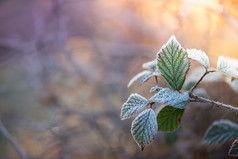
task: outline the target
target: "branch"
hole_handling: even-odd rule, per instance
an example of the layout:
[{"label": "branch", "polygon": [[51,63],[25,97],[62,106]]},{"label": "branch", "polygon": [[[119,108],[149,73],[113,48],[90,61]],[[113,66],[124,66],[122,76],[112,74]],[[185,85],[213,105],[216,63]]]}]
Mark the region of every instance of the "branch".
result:
[{"label": "branch", "polygon": [[198,85],[203,79],[206,75],[212,72],[216,72],[216,70],[207,70],[206,68],[206,71],[203,75],[193,87],[191,88],[190,93],[193,93],[194,89],[196,89],[196,88]]},{"label": "branch", "polygon": [[238,113],[238,108],[234,107],[230,105],[225,104],[211,100],[200,97],[191,93],[189,93],[190,98],[191,98],[198,102],[206,103],[210,104],[219,108],[224,108],[235,112]]},{"label": "branch", "polygon": [[3,124],[0,118],[0,130],[5,138],[6,138],[15,149],[21,158],[22,159],[27,159],[27,157],[23,150],[21,149],[17,143],[9,133]]}]

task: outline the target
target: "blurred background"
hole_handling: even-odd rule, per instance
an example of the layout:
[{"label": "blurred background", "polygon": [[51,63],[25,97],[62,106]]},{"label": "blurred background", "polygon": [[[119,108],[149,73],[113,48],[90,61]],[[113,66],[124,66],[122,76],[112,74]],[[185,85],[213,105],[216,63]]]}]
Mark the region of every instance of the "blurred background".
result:
[{"label": "blurred background", "polygon": [[[143,70],[141,67],[142,63],[155,59],[156,54],[173,33],[184,48],[196,48],[204,50],[210,58],[211,67],[216,67],[217,58],[221,55],[238,58],[238,2],[234,0],[159,0],[116,0],[112,1],[104,0],[0,0],[0,117],[7,130],[30,159],[84,159],[113,158],[117,159],[168,158],[188,159],[195,158],[223,159],[229,158],[227,155],[231,142],[222,145],[212,146],[202,144],[202,138],[209,125],[214,121],[220,119],[229,119],[238,124],[237,114],[205,105],[189,104],[185,112],[182,121],[182,129],[176,143],[169,145],[159,132],[156,140],[142,152],[135,143],[130,133],[130,126],[133,119],[120,121],[120,109],[131,93],[137,92],[148,98],[152,96],[148,91],[155,84],[152,79],[140,87],[138,82],[128,89],[127,84],[134,75]],[[201,84],[207,91],[211,99],[238,106],[238,96],[225,82],[213,82]],[[18,154],[0,132],[0,159],[16,159],[20,158]],[[159,81],[162,86],[169,86],[161,77]],[[190,72],[199,64],[193,62]]]}]

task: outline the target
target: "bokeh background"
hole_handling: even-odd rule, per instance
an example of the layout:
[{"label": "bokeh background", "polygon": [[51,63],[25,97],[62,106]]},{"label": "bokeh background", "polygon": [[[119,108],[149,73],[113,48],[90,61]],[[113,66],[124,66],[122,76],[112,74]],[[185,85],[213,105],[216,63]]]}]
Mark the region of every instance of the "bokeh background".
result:
[{"label": "bokeh background", "polygon": [[[159,133],[156,140],[141,153],[130,133],[131,119],[124,121],[120,121],[120,108],[131,93],[137,92],[150,98],[149,90],[154,84],[153,79],[140,87],[138,82],[128,89],[127,84],[134,75],[142,70],[141,64],[154,59],[161,46],[174,34],[184,48],[196,48],[204,50],[209,56],[212,67],[216,67],[217,58],[221,55],[238,58],[238,2],[234,0],[138,0],[33,0],[0,0],[0,117],[6,128],[30,159],[95,159],[100,158],[131,159],[150,158],[207,159],[222,159],[229,158],[227,154],[231,142],[222,145],[212,146],[202,144],[202,138],[207,128],[214,120],[223,119],[230,119],[238,124],[238,116],[234,113],[204,105],[189,104],[185,112],[182,121],[182,130],[176,143],[170,146],[167,145]],[[214,82],[201,84],[207,91],[211,99],[238,106],[238,96],[225,82]],[[0,159],[17,159],[20,157],[0,132]],[[161,78],[159,82],[163,86],[167,86],[166,82]],[[193,62],[190,72],[199,64]]]}]

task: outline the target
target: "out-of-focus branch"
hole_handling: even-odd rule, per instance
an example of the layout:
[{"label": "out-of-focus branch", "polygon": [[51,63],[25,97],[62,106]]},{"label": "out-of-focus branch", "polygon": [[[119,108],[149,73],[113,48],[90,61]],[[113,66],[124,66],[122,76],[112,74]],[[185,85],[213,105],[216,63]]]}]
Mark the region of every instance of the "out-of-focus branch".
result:
[{"label": "out-of-focus branch", "polygon": [[52,11],[56,18],[55,21],[57,29],[57,38],[58,46],[61,51],[63,55],[68,61],[70,63],[76,74],[81,75],[81,76],[86,78],[89,82],[93,83],[94,80],[89,72],[85,70],[86,69],[79,65],[79,64],[75,62],[74,58],[72,57],[72,53],[73,53],[71,49],[66,48],[66,44],[68,39],[68,33],[67,31],[65,18],[61,15],[61,11],[62,7],[66,2],[65,0],[58,0],[53,6]]},{"label": "out-of-focus branch", "polygon": [[14,148],[22,159],[27,159],[27,157],[25,153],[20,147],[17,143],[9,133],[3,124],[0,118],[0,130],[5,138],[9,141],[9,142]]}]

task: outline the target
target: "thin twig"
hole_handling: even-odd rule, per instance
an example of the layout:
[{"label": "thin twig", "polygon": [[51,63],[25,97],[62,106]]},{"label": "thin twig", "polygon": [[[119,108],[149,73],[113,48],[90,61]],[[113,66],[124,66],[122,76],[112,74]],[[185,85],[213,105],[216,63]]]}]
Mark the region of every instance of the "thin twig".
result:
[{"label": "thin twig", "polygon": [[0,118],[0,130],[5,138],[6,138],[15,149],[21,158],[22,159],[27,159],[27,157],[25,153],[20,147],[10,134],[5,127],[2,122]]},{"label": "thin twig", "polygon": [[216,72],[216,70],[208,70],[206,69],[205,73],[203,75],[193,87],[191,88],[190,93],[193,93],[194,89],[196,89],[196,88],[198,85],[203,79],[206,75],[212,72]]},{"label": "thin twig", "polygon": [[[154,76],[155,78],[157,88],[158,86],[159,88],[158,77],[158,76]],[[156,87],[156,91],[159,91],[158,87],[157,89]]]},{"label": "thin twig", "polygon": [[210,104],[219,108],[224,108],[235,112],[238,113],[238,108],[234,107],[230,105],[225,104],[215,101],[208,99],[203,98],[198,96],[191,93],[189,93],[191,99],[192,98],[194,100],[196,100],[198,102],[206,103]]},{"label": "thin twig", "polygon": [[157,76],[155,76],[156,86],[160,86],[158,84],[158,80]]}]

